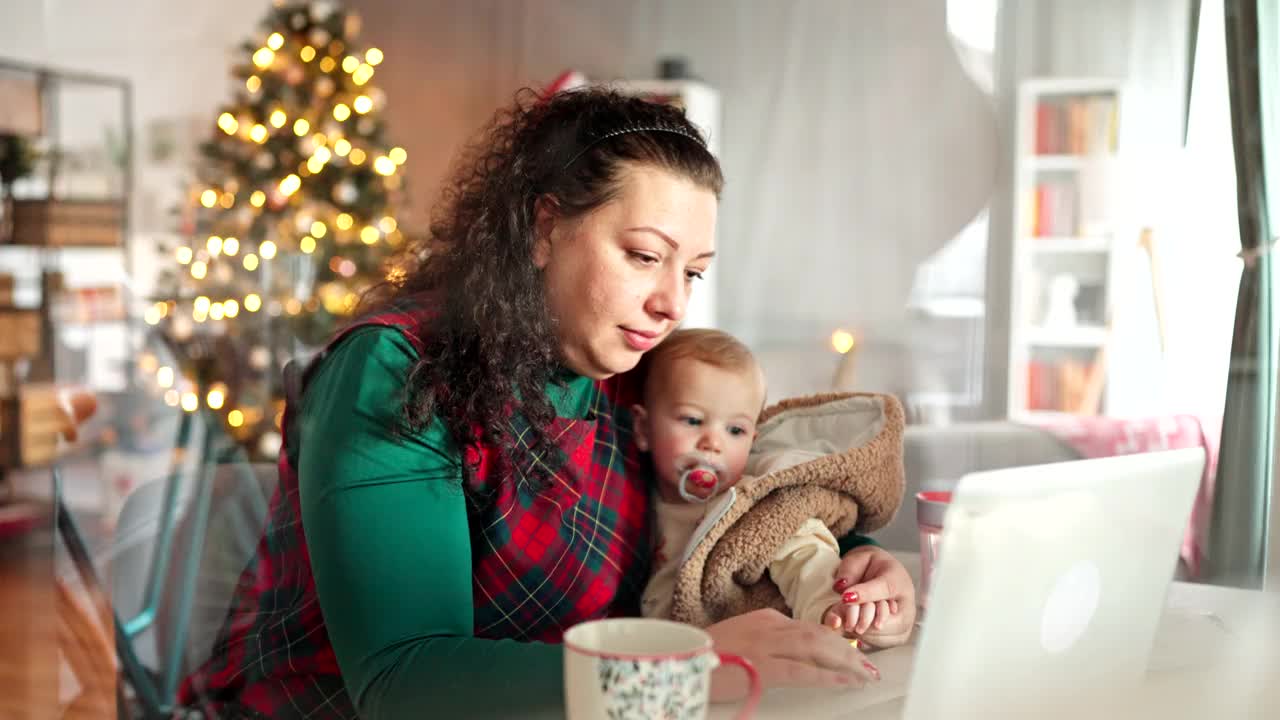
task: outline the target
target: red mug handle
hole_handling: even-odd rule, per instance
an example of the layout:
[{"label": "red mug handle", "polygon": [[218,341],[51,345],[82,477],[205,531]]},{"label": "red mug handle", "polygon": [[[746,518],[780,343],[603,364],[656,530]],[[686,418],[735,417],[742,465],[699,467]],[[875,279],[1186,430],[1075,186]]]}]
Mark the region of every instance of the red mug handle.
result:
[{"label": "red mug handle", "polygon": [[755,713],[761,697],[761,684],[758,672],[752,663],[747,659],[737,655],[725,653],[717,653],[721,663],[727,665],[735,665],[740,667],[747,673],[749,684],[749,691],[748,696],[741,710],[737,716],[738,720],[750,720]]}]

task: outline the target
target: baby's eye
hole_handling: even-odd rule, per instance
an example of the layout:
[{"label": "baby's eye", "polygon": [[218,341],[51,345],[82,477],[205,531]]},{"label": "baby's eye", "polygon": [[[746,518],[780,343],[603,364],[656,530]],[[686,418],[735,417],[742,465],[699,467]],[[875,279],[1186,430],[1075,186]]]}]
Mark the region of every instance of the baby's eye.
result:
[{"label": "baby's eye", "polygon": [[700,426],[702,423],[702,419],[691,416],[685,415],[679,418],[680,422],[687,425],[692,426]]},{"label": "baby's eye", "polygon": [[734,436],[742,436],[747,434],[747,430],[745,428],[738,426],[731,426],[729,429],[730,434]]},{"label": "baby's eye", "polygon": [[686,271],[686,280],[690,282],[703,279],[703,271],[690,269]]}]

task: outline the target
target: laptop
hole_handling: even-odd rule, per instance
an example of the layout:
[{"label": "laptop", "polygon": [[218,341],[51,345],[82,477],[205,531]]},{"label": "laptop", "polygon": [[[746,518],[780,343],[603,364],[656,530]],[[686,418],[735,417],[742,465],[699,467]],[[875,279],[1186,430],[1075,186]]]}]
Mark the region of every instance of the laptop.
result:
[{"label": "laptop", "polygon": [[905,702],[892,702],[907,720],[961,717],[1042,717],[1115,695],[1141,683],[1205,462],[1203,449],[1186,449],[1000,470],[966,475],[959,483],[945,517],[939,564],[935,570]]}]

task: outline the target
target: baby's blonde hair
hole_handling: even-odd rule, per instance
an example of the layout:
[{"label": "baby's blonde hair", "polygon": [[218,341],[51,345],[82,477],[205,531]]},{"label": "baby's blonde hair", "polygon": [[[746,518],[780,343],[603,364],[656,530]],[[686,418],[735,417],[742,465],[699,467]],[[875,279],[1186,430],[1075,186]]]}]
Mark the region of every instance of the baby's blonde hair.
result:
[{"label": "baby's blonde hair", "polygon": [[651,384],[647,381],[668,368],[676,361],[690,359],[700,361],[721,369],[755,375],[763,387],[764,381],[763,373],[754,355],[746,345],[728,333],[713,329],[700,328],[677,330],[645,356],[646,376],[645,398],[648,403]]}]

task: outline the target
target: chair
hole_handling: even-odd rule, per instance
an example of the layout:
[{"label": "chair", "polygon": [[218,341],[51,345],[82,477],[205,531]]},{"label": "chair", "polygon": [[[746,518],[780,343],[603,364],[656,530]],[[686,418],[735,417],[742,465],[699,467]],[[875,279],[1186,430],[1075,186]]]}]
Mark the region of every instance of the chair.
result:
[{"label": "chair", "polygon": [[[55,526],[84,589],[80,593],[60,581],[56,598],[59,623],[59,644],[83,690],[79,705],[100,710],[114,690],[117,717],[163,718],[171,716],[180,680],[209,653],[240,573],[252,554],[266,520],[270,495],[274,492],[277,471],[274,465],[246,463],[238,446],[209,424],[196,443],[195,414],[185,414],[179,426],[178,447],[199,448],[165,477],[145,483],[125,498],[111,551],[111,602],[83,537],[66,504],[61,469],[55,464],[52,470]],[[63,436],[74,441],[77,426],[91,416],[96,406],[91,395],[74,395]]]}]

